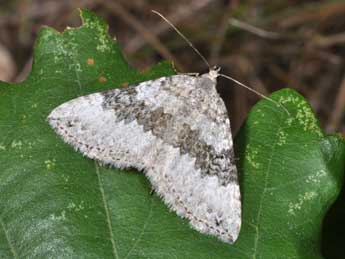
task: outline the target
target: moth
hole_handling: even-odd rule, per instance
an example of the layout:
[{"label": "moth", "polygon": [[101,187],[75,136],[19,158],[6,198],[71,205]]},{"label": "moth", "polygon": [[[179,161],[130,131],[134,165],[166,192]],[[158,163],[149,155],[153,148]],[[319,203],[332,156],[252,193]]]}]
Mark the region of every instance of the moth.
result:
[{"label": "moth", "polygon": [[182,217],[188,219],[192,227],[202,233],[212,235],[228,243],[233,243],[238,237],[241,225],[241,199],[233,146],[229,117],[223,101],[216,90],[217,79],[220,69],[210,69],[209,73],[198,75],[180,74],[143,82],[126,88],[110,90],[79,97],[63,104],[54,109],[48,117],[49,124],[63,140],[87,157],[118,168],[136,168],[143,171],[157,194],[161,197],[168,207]]}]

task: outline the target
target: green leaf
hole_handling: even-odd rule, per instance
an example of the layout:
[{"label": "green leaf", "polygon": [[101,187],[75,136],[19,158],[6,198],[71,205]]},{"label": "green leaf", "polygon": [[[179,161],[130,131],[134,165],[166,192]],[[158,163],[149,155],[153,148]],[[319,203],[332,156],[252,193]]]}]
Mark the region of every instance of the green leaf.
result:
[{"label": "green leaf", "polygon": [[150,184],[142,173],[105,168],[76,152],[56,135],[46,122],[46,117],[54,107],[75,97],[116,87],[174,74],[171,64],[161,63],[143,74],[128,66],[118,47],[108,35],[106,23],[88,11],[82,10],[83,25],[77,29],[68,29],[61,34],[49,28],[42,29],[35,47],[33,70],[26,82],[12,85],[0,82],[0,258],[210,258],[289,258],[294,257],[315,258],[320,257],[320,242],[321,224],[326,211],[338,194],[341,186],[345,151],[344,143],[337,136],[324,136],[309,106],[301,96],[291,90],[281,90],[271,97],[283,102],[290,114],[268,101],[262,101],[255,106],[235,140],[243,202],[243,225],[239,239],[235,245],[225,244],[213,237],[205,236],[190,228],[187,221],[178,217],[165,206],[160,198],[150,194]]},{"label": "green leaf", "polygon": [[291,90],[285,89],[272,94],[271,98],[283,104],[289,111],[289,115],[276,108],[267,100],[262,101],[254,107],[235,141],[237,154],[241,157],[238,165],[242,175],[243,213],[244,219],[242,231],[247,235],[240,235],[237,245],[248,251],[246,256],[256,258],[321,258],[320,238],[322,221],[327,210],[339,193],[343,177],[345,148],[344,142],[337,136],[325,136],[321,130],[317,121],[311,109],[302,96]]}]

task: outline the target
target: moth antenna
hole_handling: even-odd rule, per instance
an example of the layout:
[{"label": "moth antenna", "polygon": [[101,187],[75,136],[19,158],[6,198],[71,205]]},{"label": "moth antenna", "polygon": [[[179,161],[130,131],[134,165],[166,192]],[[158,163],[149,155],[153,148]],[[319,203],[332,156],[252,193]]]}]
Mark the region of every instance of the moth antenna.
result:
[{"label": "moth antenna", "polygon": [[[210,70],[212,70],[211,66],[207,60],[201,53],[192,43],[177,27],[164,16],[162,14],[155,10],[151,10],[154,14],[158,15],[161,18],[175,30],[195,52],[203,61],[207,66]],[[282,107],[287,113],[289,115],[290,115],[289,111],[281,104],[268,97],[248,86],[233,78],[229,76],[224,74],[218,73],[219,69],[216,73],[220,76],[228,79],[256,94],[263,98],[272,102],[278,106]]]},{"label": "moth antenna", "polygon": [[152,12],[160,17],[176,31],[185,41],[195,52],[200,57],[210,70],[212,70],[210,65],[206,58],[201,54],[201,53],[192,43],[182,32],[178,30],[176,26],[160,13],[158,11],[152,10],[151,10]]},{"label": "moth antenna", "polygon": [[261,93],[246,85],[235,79],[234,78],[224,74],[220,73],[218,75],[222,77],[232,81],[241,86],[254,93],[263,98],[272,102],[278,106],[282,107],[287,113],[289,115],[290,115],[289,111],[280,103],[268,97]]}]

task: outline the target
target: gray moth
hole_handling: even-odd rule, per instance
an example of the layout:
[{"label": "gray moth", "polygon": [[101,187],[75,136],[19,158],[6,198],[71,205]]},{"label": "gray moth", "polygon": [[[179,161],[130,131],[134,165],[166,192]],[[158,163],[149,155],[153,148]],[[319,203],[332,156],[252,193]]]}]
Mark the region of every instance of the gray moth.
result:
[{"label": "gray moth", "polygon": [[192,227],[202,233],[212,235],[227,243],[232,243],[237,239],[241,224],[241,202],[237,171],[234,160],[233,144],[229,119],[225,105],[216,90],[216,82],[218,75],[218,70],[213,69],[208,73],[198,76],[180,74],[143,82],[126,88],[110,90],[73,99],[55,108],[48,117],[49,124],[64,140],[87,157],[118,168],[136,168],[143,171],[157,193],[169,207],[180,216],[188,219]]}]

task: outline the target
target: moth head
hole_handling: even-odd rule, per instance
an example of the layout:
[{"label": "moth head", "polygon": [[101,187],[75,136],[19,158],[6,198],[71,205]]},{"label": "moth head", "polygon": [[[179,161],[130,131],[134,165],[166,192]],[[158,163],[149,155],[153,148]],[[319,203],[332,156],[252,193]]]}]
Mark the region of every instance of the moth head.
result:
[{"label": "moth head", "polygon": [[217,78],[219,75],[220,67],[217,67],[215,66],[211,68],[208,74],[203,74],[207,77],[214,82],[216,82]]}]

